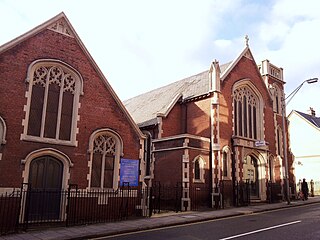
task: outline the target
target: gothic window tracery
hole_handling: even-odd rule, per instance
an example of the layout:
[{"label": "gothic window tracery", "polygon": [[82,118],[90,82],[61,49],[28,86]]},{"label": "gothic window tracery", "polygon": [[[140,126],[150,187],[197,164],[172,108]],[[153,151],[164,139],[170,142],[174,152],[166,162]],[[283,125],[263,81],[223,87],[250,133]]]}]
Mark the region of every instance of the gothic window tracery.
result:
[{"label": "gothic window tracery", "polygon": [[233,91],[234,103],[234,125],[235,135],[252,139],[258,139],[259,137],[258,131],[259,123],[257,122],[259,118],[257,116],[259,108],[259,99],[254,93],[246,84],[237,88]]},{"label": "gothic window tracery", "polygon": [[116,133],[111,130],[106,129],[102,129],[95,132],[91,135],[89,144],[90,160],[91,164],[89,166],[91,170],[90,173],[90,180],[89,184],[90,188],[109,189],[116,189],[118,186],[119,169],[120,161],[120,154],[122,147],[122,142],[120,138]]},{"label": "gothic window tracery", "polygon": [[29,66],[28,77],[29,84],[28,99],[28,110],[26,116],[26,121],[23,139],[41,141],[48,141],[52,143],[57,143],[66,142],[75,145],[75,141],[77,114],[79,105],[79,97],[82,85],[81,78],[75,71],[58,61],[39,61]]}]

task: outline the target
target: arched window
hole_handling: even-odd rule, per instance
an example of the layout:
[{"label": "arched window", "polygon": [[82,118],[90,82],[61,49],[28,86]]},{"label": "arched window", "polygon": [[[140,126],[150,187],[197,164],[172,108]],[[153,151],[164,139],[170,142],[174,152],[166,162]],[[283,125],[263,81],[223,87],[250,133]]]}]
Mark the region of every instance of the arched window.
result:
[{"label": "arched window", "polygon": [[200,179],[200,161],[201,160],[197,159],[194,164],[194,179],[199,181]]},{"label": "arched window", "polygon": [[223,161],[223,176],[226,177],[228,176],[228,169],[229,171],[228,166],[228,159],[227,152],[223,151],[222,157]]},{"label": "arched window", "polygon": [[6,143],[6,126],[5,122],[1,116],[0,117],[0,160],[2,159],[1,146],[1,145]]},{"label": "arched window", "polygon": [[193,162],[193,168],[194,178],[193,176],[194,182],[199,182],[203,183],[204,181],[204,167],[205,163],[201,156],[199,156],[195,158]]},{"label": "arched window", "polygon": [[282,92],[276,84],[274,84],[272,85],[273,91],[273,108],[274,112],[276,112],[278,114],[282,114]]},{"label": "arched window", "polygon": [[231,151],[229,147],[227,146],[226,146],[222,148],[222,155],[221,153],[222,161],[222,173],[223,179],[231,179]]},{"label": "arched window", "polygon": [[6,126],[5,122],[1,116],[0,117],[0,145],[5,144],[6,142]]},{"label": "arched window", "polygon": [[28,75],[29,89],[27,93],[28,100],[27,103],[26,119],[24,121],[24,133],[21,139],[26,140],[72,145],[76,145],[76,137],[79,102],[79,96],[82,92],[82,79],[79,73],[71,67],[59,61],[53,60],[39,60],[34,62],[29,66]]},{"label": "arched window", "polygon": [[145,136],[146,136],[145,143],[144,157],[145,161],[145,176],[150,176],[151,174],[151,153],[152,141],[152,137],[150,133],[150,132],[145,131],[147,132],[144,132]]},{"label": "arched window", "polygon": [[237,136],[243,137],[251,139],[262,139],[262,120],[261,115],[262,117],[261,103],[260,99],[253,89],[253,85],[246,81],[247,83],[242,84],[235,87],[233,91],[233,99],[234,121],[234,134]]},{"label": "arched window", "polygon": [[100,130],[93,133],[90,138],[89,150],[90,154],[90,179],[89,186],[92,188],[98,188],[102,189],[109,188],[117,189],[118,187],[119,173],[120,157],[122,149],[122,143],[121,139],[118,134],[111,130],[104,129],[106,130]]}]

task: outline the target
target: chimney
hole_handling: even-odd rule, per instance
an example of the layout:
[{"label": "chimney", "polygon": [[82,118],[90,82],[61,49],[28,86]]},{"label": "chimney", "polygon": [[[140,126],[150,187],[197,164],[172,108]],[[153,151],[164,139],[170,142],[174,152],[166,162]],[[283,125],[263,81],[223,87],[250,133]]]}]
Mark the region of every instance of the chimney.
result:
[{"label": "chimney", "polygon": [[312,116],[313,117],[317,116],[316,115],[315,111],[311,106],[308,111],[308,114]]}]

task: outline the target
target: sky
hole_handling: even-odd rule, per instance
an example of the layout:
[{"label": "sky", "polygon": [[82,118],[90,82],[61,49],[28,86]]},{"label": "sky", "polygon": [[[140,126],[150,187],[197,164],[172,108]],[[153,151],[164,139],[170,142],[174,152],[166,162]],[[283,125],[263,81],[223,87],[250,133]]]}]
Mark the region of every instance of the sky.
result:
[{"label": "sky", "polygon": [[[0,40],[0,46],[48,20],[60,13],[64,12],[91,55],[121,100],[125,100],[148,91],[196,74],[208,69],[212,61],[216,59],[222,64],[231,61],[237,57],[245,47],[245,36],[249,35],[249,45],[257,64],[263,60],[268,59],[273,64],[284,69],[285,92],[287,96],[305,80],[316,77],[320,79],[320,1],[316,0],[166,0],[157,1],[149,0],[29,0],[0,0],[0,21],[1,25]],[[311,85],[305,84],[287,106],[287,114],[293,109],[306,113],[311,106],[316,112],[320,117],[320,104],[317,97],[320,92],[320,81]]]}]

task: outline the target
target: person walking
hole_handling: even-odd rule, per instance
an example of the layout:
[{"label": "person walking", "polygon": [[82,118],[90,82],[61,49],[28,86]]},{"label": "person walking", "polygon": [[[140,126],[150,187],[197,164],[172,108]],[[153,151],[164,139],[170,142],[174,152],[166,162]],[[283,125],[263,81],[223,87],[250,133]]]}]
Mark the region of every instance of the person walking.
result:
[{"label": "person walking", "polygon": [[304,178],[301,185],[301,189],[303,194],[303,200],[307,200],[308,198],[308,191],[309,193],[308,185],[305,179],[306,178]]}]

